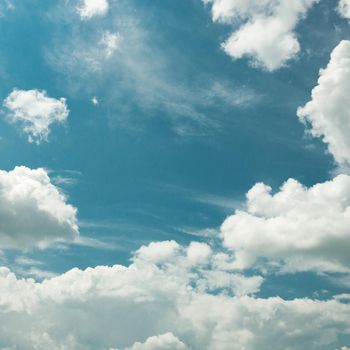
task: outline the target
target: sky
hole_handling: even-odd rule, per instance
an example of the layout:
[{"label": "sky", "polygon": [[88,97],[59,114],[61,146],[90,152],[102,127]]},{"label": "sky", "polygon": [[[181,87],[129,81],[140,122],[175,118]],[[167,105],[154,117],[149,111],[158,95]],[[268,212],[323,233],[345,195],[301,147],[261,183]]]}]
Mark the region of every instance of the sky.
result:
[{"label": "sky", "polygon": [[55,0],[0,0],[0,350],[317,350],[350,350],[350,117],[350,0]]}]

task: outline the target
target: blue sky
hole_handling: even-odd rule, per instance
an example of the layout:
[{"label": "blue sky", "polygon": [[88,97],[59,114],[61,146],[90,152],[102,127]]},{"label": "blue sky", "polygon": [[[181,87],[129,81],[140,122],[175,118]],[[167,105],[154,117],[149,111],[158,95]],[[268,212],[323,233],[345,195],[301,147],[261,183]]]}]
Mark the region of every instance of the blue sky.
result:
[{"label": "blue sky", "polygon": [[[347,256],[350,238],[349,131],[350,107],[346,101],[350,66],[348,1],[310,0],[276,1],[200,0],[111,0],[55,1],[3,0],[0,4],[0,77],[0,98],[3,102],[0,121],[0,204],[0,262],[4,267],[3,300],[0,294],[0,316],[7,328],[0,325],[0,349],[216,349],[269,349],[312,349],[347,350],[350,345],[349,328],[350,262]],[[201,318],[199,310],[187,308],[197,316],[188,321],[178,303],[175,307],[180,314],[176,322],[158,315],[158,304],[140,305],[131,291],[128,301],[136,312],[120,308],[118,298],[106,301],[103,293],[90,300],[90,290],[73,297],[64,285],[76,273],[75,282],[92,272],[101,285],[90,287],[100,290],[103,278],[124,279],[118,276],[97,277],[100,265],[111,275],[114,264],[120,264],[143,275],[148,268],[157,271],[151,280],[125,278],[131,290],[143,280],[146,289],[159,289],[151,284],[163,273],[183,287],[196,285],[192,299],[215,298],[206,307],[215,310],[245,298],[265,306],[251,306],[245,312],[253,321],[259,308],[277,308],[282,316],[269,316],[273,326],[283,321],[286,325],[279,335],[264,329],[255,337],[254,325],[247,321],[246,327]],[[36,284],[38,290],[50,284],[70,296],[62,302],[51,296],[53,314],[32,305],[34,315],[55,325],[49,329],[37,324],[32,336],[16,338],[14,325],[27,322],[20,305],[33,298],[31,287],[12,303],[6,293],[22,284]],[[85,313],[86,329],[64,329],[55,323],[72,313],[65,308],[76,302],[75,298],[100,305],[125,316],[136,327],[130,335],[97,333],[91,338],[83,332],[115,323],[113,311],[104,313],[98,323],[88,305],[73,306]],[[193,282],[183,281],[184,272],[171,267],[183,265],[194,242],[201,242],[193,254],[209,260],[184,270],[199,273]],[[194,327],[184,330],[186,323],[214,322],[220,325],[205,336]],[[144,331],[138,323],[145,317],[152,318],[149,309],[154,310],[156,322]],[[320,321],[303,332],[296,328],[311,319]],[[293,314],[293,303],[304,312]],[[333,310],[334,321],[324,317]],[[244,292],[236,286],[243,279]],[[165,296],[169,281],[163,280]],[[232,341],[238,337],[242,341],[233,346]],[[295,179],[285,187],[280,187],[289,179]],[[217,264],[226,258],[227,266]],[[73,311],[73,319],[82,321]],[[256,28],[264,22],[261,33]]]}]

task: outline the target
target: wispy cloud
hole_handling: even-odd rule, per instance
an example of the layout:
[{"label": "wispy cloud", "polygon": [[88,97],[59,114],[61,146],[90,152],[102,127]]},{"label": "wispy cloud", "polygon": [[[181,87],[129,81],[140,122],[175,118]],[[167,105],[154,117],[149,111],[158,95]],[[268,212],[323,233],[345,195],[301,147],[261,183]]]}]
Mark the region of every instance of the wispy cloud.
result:
[{"label": "wispy cloud", "polygon": [[[113,8],[109,17],[98,28],[77,26],[73,20],[68,24],[72,34],[69,39],[56,37],[46,51],[46,58],[49,65],[65,78],[63,83],[76,93],[85,93],[90,96],[99,94],[96,90],[102,90],[106,98],[99,105],[109,111],[110,124],[134,129],[140,129],[139,125],[145,122],[145,116],[164,118],[177,136],[202,136],[219,132],[223,129],[224,122],[219,113],[209,114],[208,109],[214,108],[220,111],[227,109],[245,108],[260,102],[261,96],[248,86],[238,86],[222,78],[202,75],[191,82],[176,75],[177,67],[175,63],[182,54],[173,49],[167,51],[164,45],[168,45],[162,33],[148,27],[141,11],[136,12],[134,5],[122,2],[110,4]],[[135,110],[142,110],[141,117],[135,116]]]}]

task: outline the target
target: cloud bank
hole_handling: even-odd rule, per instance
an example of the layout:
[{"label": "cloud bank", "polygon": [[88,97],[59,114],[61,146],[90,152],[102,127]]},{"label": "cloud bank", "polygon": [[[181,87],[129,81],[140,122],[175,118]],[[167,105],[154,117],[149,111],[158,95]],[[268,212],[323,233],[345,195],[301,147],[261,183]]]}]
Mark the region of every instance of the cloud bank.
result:
[{"label": "cloud bank", "polygon": [[[190,263],[187,255],[189,247],[180,246],[173,242],[159,242],[142,248],[136,252],[130,266],[101,266],[84,270],[74,269],[57,277],[37,283],[30,279],[19,279],[6,268],[0,268],[0,320],[0,348],[17,349],[89,349],[94,350],[111,349],[154,350],[158,349],[229,350],[270,350],[273,343],[275,349],[288,349],[292,350],[316,348],[322,350],[339,347],[338,337],[349,335],[350,325],[349,317],[350,305],[334,300],[321,301],[306,299],[284,300],[278,297],[263,299],[245,295],[237,296],[218,291],[214,293],[196,286],[193,282],[199,280],[203,264],[197,265]],[[163,248],[167,251],[167,255],[159,255]]]}]

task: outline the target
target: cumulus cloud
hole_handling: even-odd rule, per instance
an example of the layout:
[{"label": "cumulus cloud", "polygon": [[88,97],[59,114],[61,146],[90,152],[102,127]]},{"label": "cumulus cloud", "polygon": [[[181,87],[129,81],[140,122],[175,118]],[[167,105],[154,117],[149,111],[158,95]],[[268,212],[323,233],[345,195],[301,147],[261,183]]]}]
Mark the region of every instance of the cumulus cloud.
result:
[{"label": "cumulus cloud", "polygon": [[[188,263],[187,247],[178,246],[175,255],[169,255],[170,261],[156,262],[143,258],[145,251],[156,249],[154,245],[142,247],[142,255],[139,250],[134,255],[132,264],[128,266],[102,266],[80,270],[76,268],[56,277],[38,283],[30,279],[18,279],[7,267],[0,268],[0,319],[7,320],[0,323],[0,348],[69,350],[103,350],[107,349],[150,350],[162,349],[223,350],[271,350],[271,343],[277,349],[288,349],[293,350],[314,348],[325,350],[342,346],[337,339],[349,335],[350,323],[349,317],[350,305],[342,303],[338,300],[318,301],[307,299],[284,300],[278,297],[263,299],[245,295],[233,296],[218,291],[212,292],[198,288],[192,281],[197,281],[200,267],[183,269]],[[164,242],[164,247],[169,246],[170,242]]]},{"label": "cumulus cloud", "polygon": [[64,98],[57,99],[48,97],[46,91],[30,90],[20,90],[14,89],[4,101],[3,105],[6,107],[9,113],[7,114],[9,122],[19,124],[21,127],[24,133],[28,135],[28,141],[39,144],[43,141],[47,141],[50,131],[51,125],[55,123],[62,123],[67,119],[69,112]]},{"label": "cumulus cloud", "polygon": [[27,248],[35,246],[43,247],[51,242],[72,239],[78,235],[77,216],[77,209],[67,203],[66,197],[51,182],[46,170],[42,169],[32,169],[22,166],[10,171],[6,171],[0,170],[0,248]]},{"label": "cumulus cloud", "polygon": [[171,333],[167,333],[162,335],[149,337],[144,343],[136,342],[132,347],[124,349],[127,350],[186,350],[187,348],[182,342]]},{"label": "cumulus cloud", "polygon": [[350,1],[348,0],[340,0],[338,6],[338,12],[341,16],[345,18],[350,19]]},{"label": "cumulus cloud", "polygon": [[101,16],[105,15],[108,11],[109,7],[109,4],[107,0],[82,0],[80,4],[77,8],[77,11],[82,19],[89,19],[96,16]]},{"label": "cumulus cloud", "polygon": [[300,45],[298,41],[295,29],[299,21],[305,16],[307,12],[318,0],[248,0],[202,0],[212,5],[212,17],[215,22],[229,24],[240,25],[222,45],[226,53],[235,59],[239,59],[243,57],[248,57],[253,66],[261,67],[269,71],[273,71],[282,67],[291,59],[296,57],[300,50]]},{"label": "cumulus cloud", "polygon": [[350,272],[350,260],[349,255],[350,243],[350,176],[344,175],[339,175],[331,181],[314,185],[310,188],[305,188],[298,181],[291,179],[284,183],[278,192],[272,195],[272,188],[261,183],[255,185],[247,194],[246,210],[238,210],[231,216],[226,219],[221,228],[225,245],[234,251],[236,259],[234,263],[235,268],[249,268],[258,262],[259,258],[264,258],[286,271],[306,271],[311,270],[325,272]]},{"label": "cumulus cloud", "polygon": [[350,41],[344,40],[333,50],[330,61],[325,69],[321,69],[318,84],[312,91],[312,96],[310,101],[304,106],[298,108],[297,115],[302,122],[310,126],[309,132],[312,136],[322,138],[323,142],[327,144],[329,152],[332,154],[338,164],[344,166],[350,165],[350,140],[349,136],[350,124],[350,101],[348,97],[348,93],[350,86]]}]

